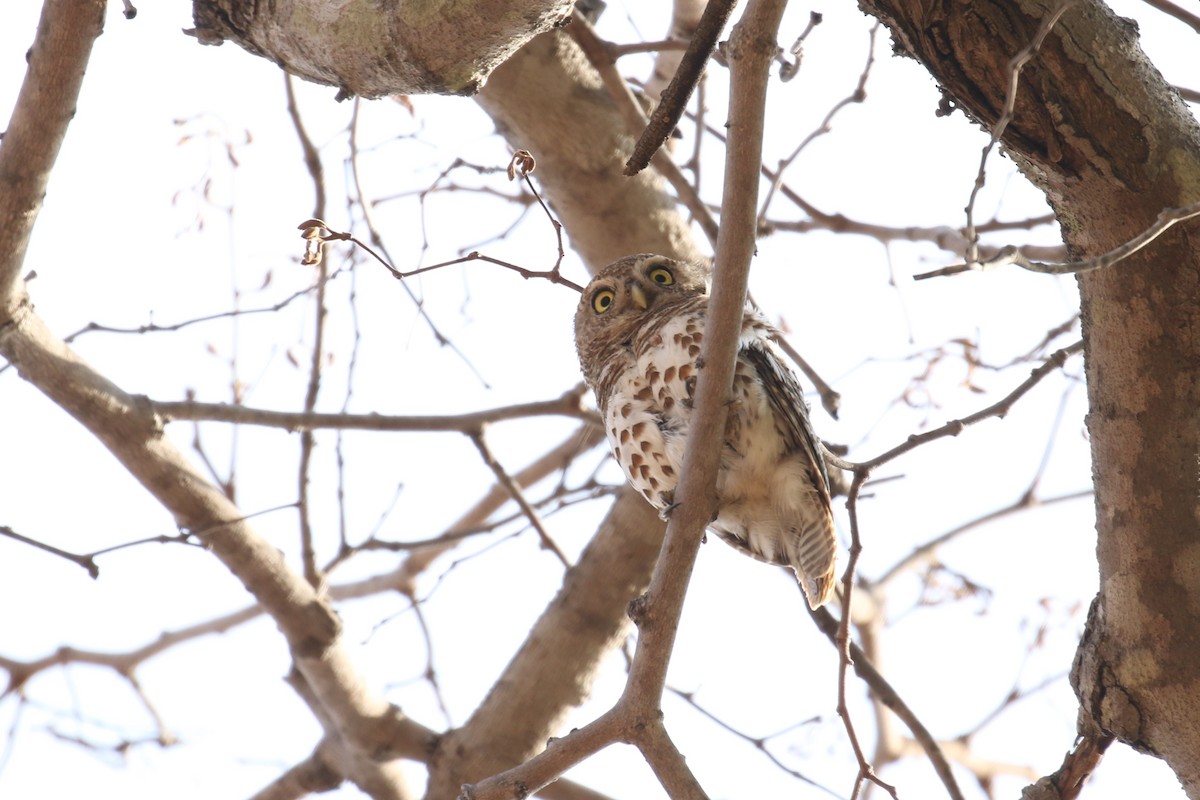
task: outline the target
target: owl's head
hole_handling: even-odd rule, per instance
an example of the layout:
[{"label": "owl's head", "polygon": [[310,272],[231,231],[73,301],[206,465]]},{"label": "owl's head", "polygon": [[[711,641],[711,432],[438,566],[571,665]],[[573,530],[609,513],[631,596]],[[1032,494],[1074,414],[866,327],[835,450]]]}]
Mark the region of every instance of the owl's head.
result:
[{"label": "owl's head", "polygon": [[606,266],[595,275],[582,294],[575,318],[576,346],[585,375],[594,384],[606,356],[631,344],[634,336],[648,324],[663,321],[678,310],[679,304],[708,293],[703,268],[655,254],[639,254],[624,257]]}]

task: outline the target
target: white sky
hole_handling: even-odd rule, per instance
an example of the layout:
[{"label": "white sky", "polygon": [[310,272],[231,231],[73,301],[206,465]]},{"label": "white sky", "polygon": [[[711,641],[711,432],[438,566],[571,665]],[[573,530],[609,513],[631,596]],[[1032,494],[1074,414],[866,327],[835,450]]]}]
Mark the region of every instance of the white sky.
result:
[{"label": "white sky", "polygon": [[[132,22],[113,3],[27,261],[38,311],[64,336],[91,322],[120,326],[174,322],[228,309],[236,285],[246,308],[269,305],[310,283],[295,225],[312,214],[312,191],[289,123],[278,69],[231,46],[203,48],[179,32],[190,23],[187,3],[145,4]],[[931,248],[819,233],[763,239],[750,287],[770,317],[787,321],[795,343],[844,396],[840,421],[813,410],[822,437],[854,446],[850,458],[872,457],[914,432],[986,406],[1023,380],[1029,366],[971,376],[989,395],[965,389],[963,361],[949,357],[931,373],[932,408],[907,409],[892,403],[925,362],[908,357],[960,337],[979,342],[983,361],[1000,364],[1027,350],[1078,307],[1073,280],[1001,272],[914,284],[906,277],[950,260]],[[137,747],[122,760],[64,743],[56,735],[104,742],[151,734],[154,726],[124,683],[100,670],[47,671],[27,687],[30,704],[0,703],[0,729],[11,731],[0,796],[242,797],[311,751],[320,731],[284,683],[288,656],[271,623],[260,622],[172,650],[138,670],[147,695],[183,744],[174,748]],[[884,636],[887,675],[935,734],[951,739],[988,713],[1015,684],[1027,688],[1066,671],[1096,582],[1090,499],[1007,518],[939,550],[942,562],[996,592],[986,610],[980,601],[913,611],[916,578],[898,581],[889,598],[894,621]],[[435,345],[400,289],[379,267],[358,268],[360,351],[352,411],[442,413],[555,397],[578,379],[570,333],[574,295],[482,264],[439,271],[414,282],[430,315],[492,385],[487,391],[461,359]],[[670,680],[740,730],[758,736],[821,717],[771,746],[791,767],[846,792],[854,774],[834,706],[834,653],[813,631],[787,578],[716,543],[702,548]],[[936,119],[937,91],[917,64],[893,57],[881,31],[866,105],[848,108],[789,173],[789,182],[821,209],[893,225],[959,224],[985,138],[960,115]],[[880,472],[904,478],[881,484],[861,507],[864,575],[875,578],[918,543],[1019,498],[1037,469],[1065,391],[1064,417],[1038,494],[1048,497],[1088,487],[1090,468],[1082,426],[1085,389],[1060,374],[1049,378],[1007,417],[914,452]],[[65,562],[0,538],[0,655],[35,659],[63,645],[119,650],[246,604],[248,597],[215,560],[198,549],[148,545],[103,558],[98,582]],[[0,523],[65,549],[82,552],[173,531],[171,519],[78,426],[9,370],[0,375]],[[252,406],[299,409],[307,373],[288,364],[289,352],[304,364],[312,337],[312,306],[299,301],[281,313],[145,336],[93,334],[78,339],[78,352],[125,389],[163,399],[229,400],[231,352]],[[465,720],[557,587],[562,573],[529,532],[452,567],[451,560],[494,544],[481,538],[435,568],[424,583],[435,661],[455,725]],[[491,483],[468,440],[451,435],[351,434],[349,525],[356,540],[367,535],[404,487],[381,532],[394,540],[435,536]],[[378,198],[425,187],[455,158],[502,167],[509,151],[471,100],[419,97],[414,118],[394,102],[369,103],[362,108],[366,194]],[[824,7],[798,79],[773,88],[767,163],[785,155],[856,82],[866,54],[868,22],[845,4]],[[425,725],[446,725],[421,674],[425,647],[401,598],[381,597],[343,607],[349,635],[373,684]],[[413,197],[380,205],[380,220],[398,265],[416,266],[426,225],[429,264],[504,231],[518,212],[493,198],[459,192],[433,195],[422,210]],[[713,798],[826,796],[795,781],[670,697],[667,725]],[[1072,742],[1075,700],[1063,681],[1015,707],[974,742],[981,756],[1051,771]],[[246,429],[236,440],[239,504],[250,513],[293,501],[296,437]],[[345,128],[352,108],[325,87],[302,86],[304,121],[323,152],[330,188],[329,223],[344,229]],[[1166,766],[1114,746],[1088,791],[1089,798],[1183,796]],[[632,752],[611,750],[570,775],[618,797],[656,797],[652,775]],[[0,109],[12,108],[39,4],[9,7],[0,34]],[[340,409],[353,330],[345,275],[331,285],[331,349],[321,409]],[[982,218],[1044,214],[1041,197],[997,156],[980,203]],[[503,463],[516,470],[570,430],[568,422],[495,426],[488,440]],[[553,262],[553,240],[546,220],[532,213],[510,238],[480,247],[489,254],[539,268]],[[1186,28],[1153,19],[1142,24],[1144,42],[1169,79],[1188,83]],[[332,436],[322,435],[314,474],[318,536],[327,556],[336,540]],[[593,502],[547,518],[553,535],[573,557],[583,548],[605,506]],[[884,772],[906,797],[937,796],[927,762],[912,759]],[[624,668],[613,658],[574,725],[592,718],[620,692]],[[294,512],[258,519],[259,531],[287,553],[296,554]],[[234,446],[226,427],[204,427],[205,450],[224,473]],[[632,39],[623,7],[613,3],[600,30],[614,39]],[[352,562],[335,580],[370,574],[395,562],[377,555]],[[664,29],[663,16],[637,10],[637,28],[650,39]],[[719,197],[717,148],[709,147],[705,195]],[[234,215],[200,202],[191,188],[208,179],[217,204],[234,204]],[[811,8],[793,5],[783,39],[801,31]],[[1046,620],[1047,645],[1025,658],[1025,646]],[[1057,232],[1042,229],[1014,241],[1054,244]],[[860,735],[872,738],[868,708],[856,701]],[[621,62],[627,75],[645,76],[648,60]],[[189,449],[192,429],[176,423],[169,432]],[[724,101],[713,88],[710,118],[719,125]],[[1000,796],[1016,796],[1024,780],[1000,781]],[[781,201],[774,207],[781,220],[804,217]],[[233,142],[239,167],[230,169],[223,142]],[[981,794],[960,771],[968,797]]]}]

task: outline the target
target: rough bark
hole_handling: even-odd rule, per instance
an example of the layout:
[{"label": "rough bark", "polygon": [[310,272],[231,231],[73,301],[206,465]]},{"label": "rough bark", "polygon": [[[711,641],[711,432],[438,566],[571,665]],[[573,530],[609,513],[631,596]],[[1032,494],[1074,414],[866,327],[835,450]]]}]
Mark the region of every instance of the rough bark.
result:
[{"label": "rough bark", "polygon": [[339,87],[339,98],[354,95],[370,98],[407,93],[472,94],[482,86],[491,72],[531,37],[565,22],[572,8],[571,0],[484,0],[468,3],[423,0],[381,4],[372,0],[279,0],[270,3],[241,0],[193,0],[194,29],[188,31],[204,44],[218,45],[230,39],[252,53],[273,60],[288,71],[307,80]]},{"label": "rough bark", "polygon": [[[1197,482],[1200,447],[1200,230],[1191,222],[1169,232],[1143,251],[1109,269],[1080,277],[1090,410],[1087,421],[1093,452],[1100,586],[1072,675],[1086,724],[1167,761],[1191,797],[1200,797],[1200,535]],[[1060,220],[1065,241],[1078,258],[1100,255],[1148,228],[1160,211],[1200,200],[1200,129],[1178,96],[1140,52],[1134,23],[1116,17],[1102,3],[1083,1],[1070,7],[1021,74],[1013,119],[1002,141],[1029,177],[1045,191]],[[928,67],[952,103],[989,128],[1000,116],[1009,82],[1009,60],[1031,42],[1042,20],[1058,6],[1033,0],[983,2],[864,0],[862,7],[888,24],[899,47]]]}]

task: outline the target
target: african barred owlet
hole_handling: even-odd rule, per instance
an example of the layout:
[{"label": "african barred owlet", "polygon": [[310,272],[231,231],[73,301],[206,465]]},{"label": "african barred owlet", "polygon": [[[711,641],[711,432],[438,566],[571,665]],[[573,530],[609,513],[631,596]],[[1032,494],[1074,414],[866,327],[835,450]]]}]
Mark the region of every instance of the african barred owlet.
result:
[{"label": "african barred owlet", "polygon": [[[632,486],[660,511],[670,509],[682,466],[709,298],[702,269],[650,253],[624,257],[601,270],[584,291],[575,319],[576,346],[583,372],[595,394],[611,448]],[[725,432],[725,444],[717,483],[718,513],[710,527],[726,542],[760,560],[793,568],[812,608],[828,601],[834,587],[835,539],[827,474],[800,387],[770,339],[774,329],[748,303],[744,316]]]}]

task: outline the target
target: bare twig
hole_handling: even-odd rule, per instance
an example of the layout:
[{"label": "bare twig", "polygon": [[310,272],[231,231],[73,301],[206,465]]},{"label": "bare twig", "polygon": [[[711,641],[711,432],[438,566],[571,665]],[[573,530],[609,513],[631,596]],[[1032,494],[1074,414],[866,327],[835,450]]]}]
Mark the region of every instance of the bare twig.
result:
[{"label": "bare twig", "polygon": [[862,485],[870,473],[856,471],[849,491],[846,506],[849,514],[851,541],[848,551],[848,559],[843,578],[842,605],[845,610],[836,631],[835,644],[839,653],[839,663],[837,687],[837,712],[843,721],[847,736],[857,760],[859,769],[851,795],[852,800],[858,797],[864,781],[871,781],[897,800],[896,788],[880,778],[866,758],[857,736],[846,699],[847,669],[856,665],[851,650],[850,623],[856,567],[862,549],[858,525],[857,503]]},{"label": "bare twig", "polygon": [[1043,19],[1032,41],[1009,61],[1009,81],[1003,111],[992,128],[989,141],[983,149],[975,181],[966,208],[966,235],[968,240],[967,263],[975,263],[978,259],[978,235],[975,228],[974,215],[976,199],[985,182],[987,160],[1014,116],[1020,70],[1036,55],[1049,32],[1075,0],[1065,0],[1052,14]]},{"label": "bare twig", "polygon": [[[315,440],[312,429],[300,430],[300,454],[297,477],[301,561],[305,577],[314,588],[321,584],[322,576],[317,566],[309,502],[309,478]],[[322,380],[322,369],[325,357],[324,340],[328,309],[326,303],[326,286],[329,275],[327,260],[318,258],[315,263],[318,275],[315,303],[314,337],[309,363],[309,376],[304,399],[304,412],[310,413],[315,410]],[[306,165],[313,183],[315,196],[313,218],[325,217],[325,197],[324,174],[319,152],[311,140],[303,123],[296,100],[291,75],[285,73],[288,112],[304,155]]]},{"label": "bare twig", "polygon": [[1142,0],[1147,4],[1177,19],[1192,28],[1196,33],[1200,33],[1200,16],[1188,11],[1169,0]]},{"label": "bare twig", "polygon": [[[625,122],[626,129],[630,136],[638,136],[646,127],[648,121],[627,83],[615,69],[615,57],[612,51],[613,44],[600,39],[585,19],[577,16],[567,30],[597,71]],[[711,243],[716,243],[718,235],[718,225],[694,188],[682,173],[669,155],[659,150],[650,162],[671,185],[680,200],[688,209]]]},{"label": "bare twig", "polygon": [[[318,287],[314,284],[291,294],[278,302],[268,306],[246,309],[235,309],[192,318],[176,323],[165,324],[151,323],[134,327],[117,327],[91,322],[82,328],[64,337],[64,341],[69,343],[83,335],[93,332],[139,335],[149,333],[174,332],[194,325],[236,317],[273,313],[281,310],[296,300],[309,295],[316,291]],[[326,282],[336,279],[344,270],[338,268],[325,277]]]},{"label": "bare twig", "polygon": [[841,798],[841,794],[783,763],[767,746],[768,739],[778,735],[755,737],[737,729],[700,704],[692,693],[666,687],[675,695],[684,701],[699,713],[724,730],[745,741],[762,753],[774,765],[787,774],[816,788],[835,798]]},{"label": "bare twig", "polygon": [[1094,495],[1094,490],[1086,489],[1041,499],[1026,492],[1014,502],[1002,508],[989,512],[949,530],[915,548],[885,571],[873,584],[879,586],[885,585],[898,575],[926,557],[939,547],[963,534],[994,521],[1031,508],[1052,505],[1084,498]]},{"label": "bare twig", "polygon": [[554,400],[527,403],[456,415],[401,416],[307,412],[286,412],[216,403],[149,401],[153,410],[165,422],[180,420],[202,420],[257,425],[297,431],[323,429],[391,431],[455,431],[468,434],[491,422],[545,415],[568,416],[590,421],[595,420],[595,413],[584,408],[581,401],[585,389],[580,384]]},{"label": "bare twig", "polygon": [[[396,271],[392,268],[385,243],[374,217],[374,202],[368,199],[364,192],[359,165],[358,122],[361,101],[356,97],[353,118],[349,129],[350,159],[351,174],[359,205],[372,242],[382,255],[355,239],[351,239],[392,272],[394,276]],[[401,286],[414,305],[420,318],[424,320],[439,346],[450,348],[475,375],[486,388],[488,383],[463,352],[439,329],[410,285],[401,281]],[[302,263],[309,263],[307,259],[311,257],[320,258],[320,245],[309,241]],[[303,237],[309,239],[312,233],[305,230]],[[315,220],[321,226],[325,224]]]},{"label": "bare twig", "polygon": [[95,554],[74,554],[20,534],[7,525],[0,525],[0,535],[4,536],[22,543],[55,555],[78,565],[86,570],[91,578],[95,579],[99,577],[99,566],[94,559]]},{"label": "bare twig", "polygon": [[448,266],[473,261],[484,261],[515,271],[526,279],[541,278],[570,288],[577,292],[582,292],[582,287],[559,274],[557,263],[552,270],[541,271],[531,270],[476,252],[472,252],[462,257],[404,272],[397,269],[372,248],[348,232],[341,232],[331,229],[321,219],[310,219],[298,226],[306,243],[306,250],[303,260],[307,265],[322,260],[322,251],[325,244],[331,241],[348,241],[360,247],[387,269],[394,279],[401,280]]},{"label": "bare twig", "polygon": [[787,51],[796,58],[794,62],[788,62],[782,52],[777,56],[781,64],[779,74],[781,81],[787,82],[793,79],[799,72],[803,58],[803,44],[816,27],[823,22],[823,15],[815,11],[811,11],[807,25]]},{"label": "bare twig", "polygon": [[[880,23],[876,23],[869,32],[868,54],[864,68],[853,91],[846,97],[837,102],[828,112],[820,125],[806,136],[786,158],[780,160],[769,188],[763,200],[759,214],[759,225],[764,223],[770,203],[782,184],[784,174],[809,144],[832,130],[832,121],[839,112],[850,105],[864,102],[866,98],[866,84],[874,64],[876,38]],[[810,21],[810,26],[805,32],[805,36],[813,25]],[[813,13],[819,22],[820,15]]]},{"label": "bare twig", "polygon": [[305,166],[312,181],[315,194],[313,216],[319,218],[325,216],[326,194],[323,166],[319,151],[309,135],[301,117],[294,89],[293,76],[289,73],[283,72],[287,102],[287,111],[302,150]]},{"label": "bare twig", "polygon": [[1058,264],[1048,264],[1030,260],[1015,246],[1002,247],[993,258],[945,267],[931,272],[914,275],[914,281],[971,271],[985,271],[1009,264],[1014,264],[1031,271],[1050,275],[1080,274],[1110,267],[1135,253],[1153,241],[1177,223],[1200,216],[1200,201],[1182,207],[1166,209],[1160,212],[1154,223],[1139,235],[1108,252],[1093,258]]},{"label": "bare twig", "polygon": [[[894,241],[928,241],[940,248],[963,256],[967,253],[969,241],[962,229],[945,226],[912,226],[900,227],[880,225],[850,218],[842,214],[823,211],[806,200],[787,184],[781,183],[778,191],[808,215],[811,219],[796,221],[764,220],[765,233],[775,230],[802,232],[817,230],[866,236],[885,244]],[[976,225],[977,233],[1030,229],[1055,222],[1053,213],[1042,216],[1012,221],[994,220]],[[1027,246],[1021,249],[1027,254],[1037,254],[1044,259],[1059,258],[1066,252],[1064,246]],[[710,125],[703,125],[703,130],[719,142],[727,141],[724,132]],[[776,172],[765,165],[760,165],[761,174],[774,182]],[[1001,248],[979,245],[981,253],[994,256]]]},{"label": "bare twig", "polygon": [[[856,674],[867,684],[874,696],[901,719],[924,749],[934,769],[953,800],[962,800],[963,796],[952,773],[950,766],[937,741],[895,690],[877,670],[863,651],[853,642],[849,642],[849,655]],[[825,608],[809,611],[817,626],[830,642],[837,646],[841,623]]]},{"label": "bare twig", "polygon": [[546,529],[539,515],[525,496],[522,487],[504,469],[487,446],[482,428],[469,434],[485,464],[491,469],[497,480],[507,491],[520,508],[540,538],[544,548],[552,552],[565,567],[570,567],[570,562]]},{"label": "bare twig", "polygon": [[638,139],[624,169],[624,175],[631,176],[645,169],[678,124],[694,89],[699,81],[718,40],[736,4],[736,0],[709,0],[698,25],[671,81],[660,97],[648,123]]},{"label": "bare twig", "polygon": [[[509,501],[510,496],[504,487],[497,484],[482,498],[439,536],[437,541],[413,551],[396,570],[404,576],[402,584],[409,595],[415,592],[415,581],[434,561],[455,547],[465,534],[475,531],[485,523],[495,511]],[[577,456],[603,441],[603,430],[599,425],[586,424],[570,434],[559,444],[532,462],[513,476],[520,485],[530,486],[555,471],[563,469]]]},{"label": "bare twig", "polygon": [[831,417],[837,420],[842,396],[828,384],[791,344],[785,336],[776,336],[772,339],[792,360],[815,386],[821,399],[822,406]]},{"label": "bare twig", "polygon": [[981,410],[960,419],[951,421],[933,430],[911,436],[903,443],[867,461],[853,463],[834,458],[830,460],[838,467],[852,471],[868,473],[883,464],[928,442],[949,436],[956,436],[969,426],[988,418],[1005,416],[1014,404],[1018,400],[1049,374],[1062,366],[1069,357],[1083,351],[1082,340],[1057,351],[1041,365],[1033,370],[1028,378],[1007,395],[997,402]]},{"label": "bare twig", "polygon": [[[612,54],[618,58],[626,55],[664,51],[686,51],[689,47],[689,41],[681,39],[664,39],[655,41],[635,42],[612,45]],[[575,17],[572,24],[579,19]]]}]

